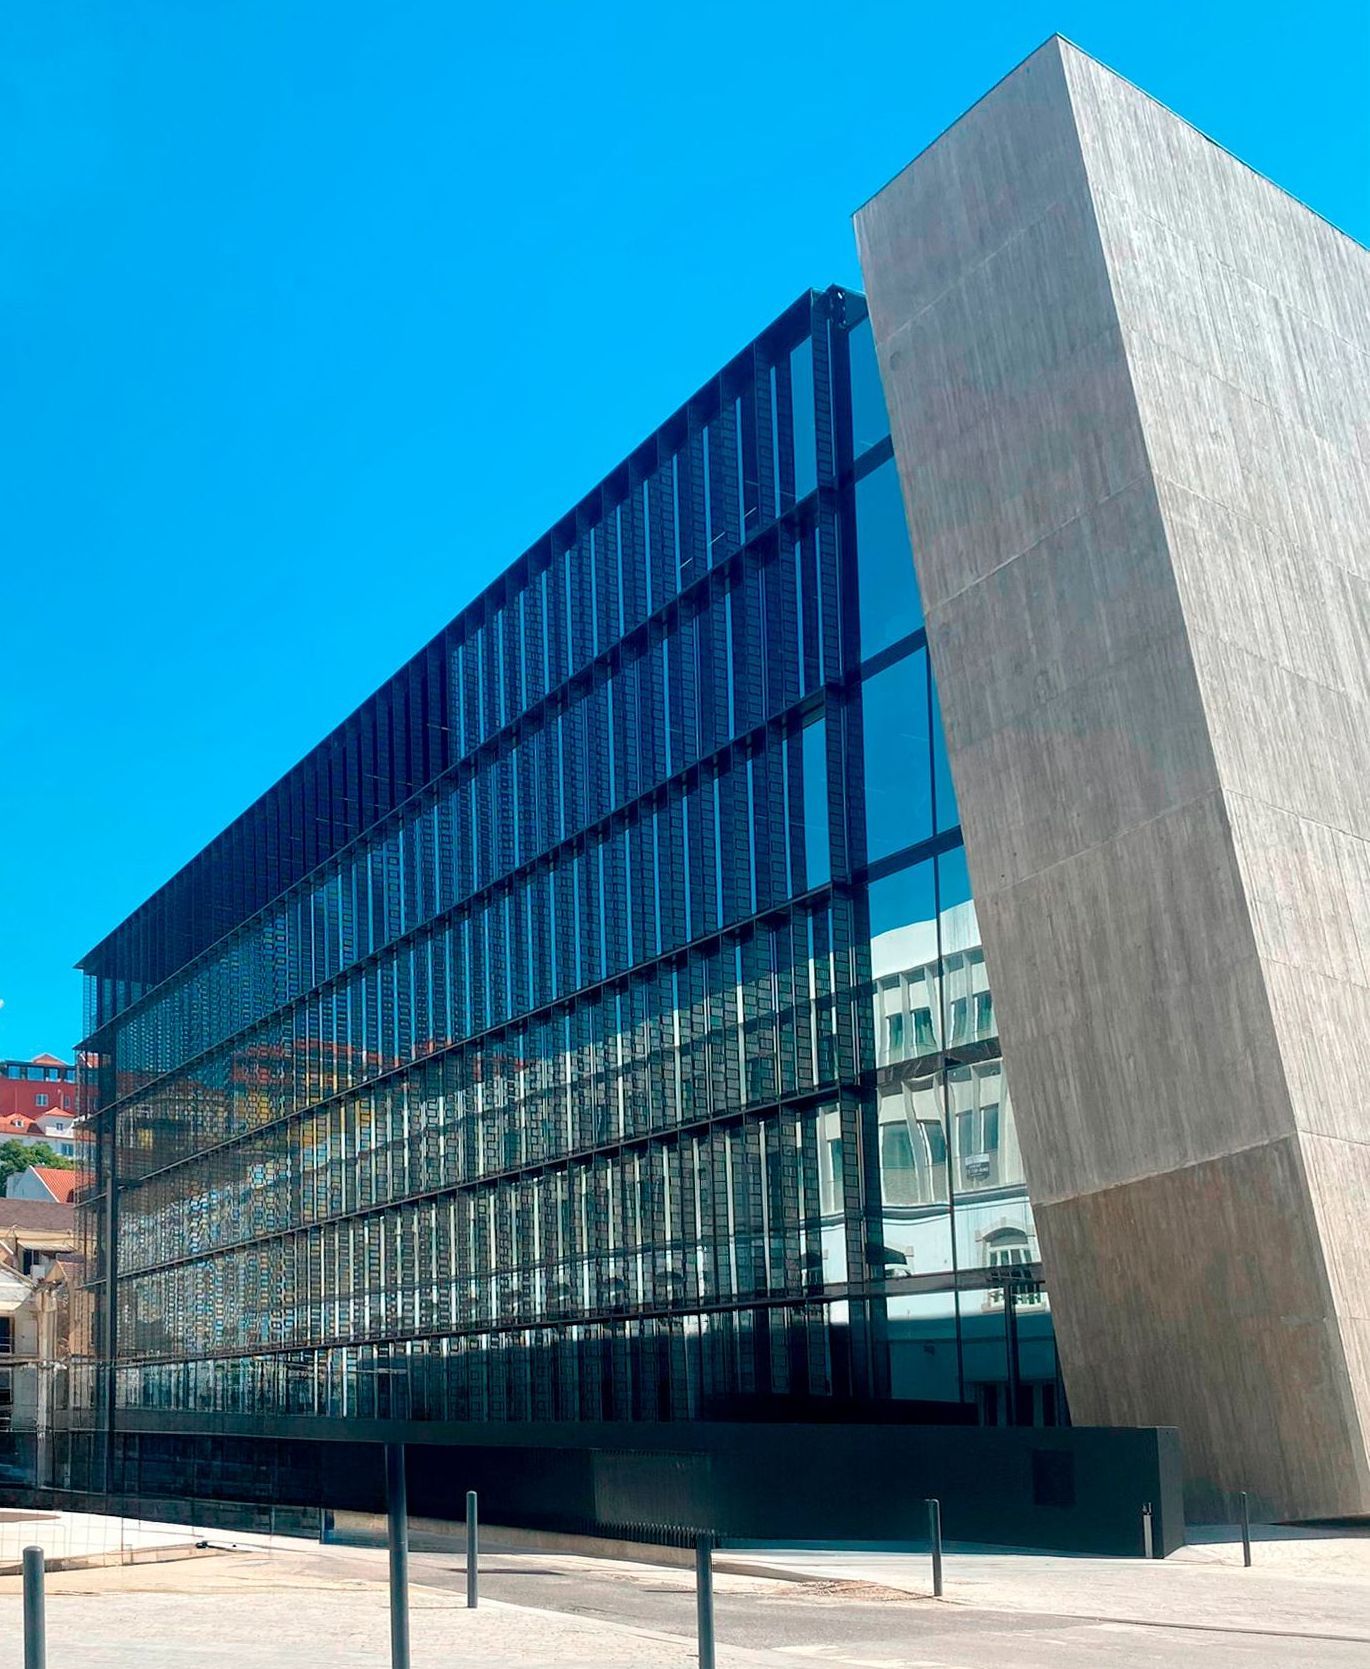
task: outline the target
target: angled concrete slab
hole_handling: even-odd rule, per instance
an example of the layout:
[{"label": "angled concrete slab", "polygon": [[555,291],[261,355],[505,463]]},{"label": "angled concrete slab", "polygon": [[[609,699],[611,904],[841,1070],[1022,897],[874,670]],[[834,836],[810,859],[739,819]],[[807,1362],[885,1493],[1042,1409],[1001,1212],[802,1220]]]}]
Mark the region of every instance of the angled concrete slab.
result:
[{"label": "angled concrete slab", "polygon": [[1193,1510],[1222,1517],[1245,1488],[1262,1515],[1304,1517],[1370,1513],[1370,1247],[1363,1230],[1370,1175],[1370,254],[1142,93],[1071,46],[1053,38],[857,213],[857,232],[966,842],[1074,1418],[1087,1423],[1174,1423],[1183,1430]]}]

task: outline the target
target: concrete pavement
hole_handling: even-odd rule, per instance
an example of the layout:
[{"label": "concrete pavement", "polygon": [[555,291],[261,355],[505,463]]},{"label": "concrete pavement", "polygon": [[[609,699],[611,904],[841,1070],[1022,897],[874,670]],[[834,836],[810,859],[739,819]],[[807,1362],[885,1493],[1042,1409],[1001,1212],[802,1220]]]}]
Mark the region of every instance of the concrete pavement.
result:
[{"label": "concrete pavement", "polygon": [[[1163,1562],[1045,1555],[948,1544],[944,1555],[945,1601],[978,1609],[1153,1625],[1180,1624],[1199,1632],[1274,1634],[1364,1643],[1370,1665],[1370,1531],[1307,1530],[1266,1527],[1253,1528],[1253,1565],[1244,1569],[1238,1531],[1217,1527],[1192,1531],[1193,1542]],[[871,1583],[917,1596],[931,1593],[930,1562],[926,1552],[906,1553],[759,1549],[727,1553],[731,1568],[783,1572],[792,1577]]]},{"label": "concrete pavement", "polygon": [[[1213,1537],[1164,1563],[1059,1558],[948,1547],[946,1600],[926,1599],[927,1555],[754,1549],[725,1555],[734,1572],[716,1578],[720,1669],[800,1669],[806,1664],[872,1669],[1123,1669],[1157,1669],[1202,1651],[1206,1669],[1260,1669],[1311,1662],[1336,1668],[1370,1665],[1370,1540],[1354,1535],[1263,1536],[1253,1571],[1243,1571],[1236,1541]],[[48,1579],[49,1661],[55,1668],[78,1660],[91,1669],[172,1669],[231,1661],[245,1669],[294,1669],[297,1665],[382,1666],[389,1662],[384,1551],[243,1536],[239,1550],[185,1563],[54,1573]],[[582,1555],[493,1550],[482,1561],[481,1608],[466,1610],[461,1553],[416,1551],[410,1565],[414,1669],[557,1665],[559,1669],[691,1669],[695,1663],[693,1575],[687,1570]],[[18,1580],[0,1578],[0,1669],[21,1664]],[[748,1561],[787,1577],[746,1571]]]}]

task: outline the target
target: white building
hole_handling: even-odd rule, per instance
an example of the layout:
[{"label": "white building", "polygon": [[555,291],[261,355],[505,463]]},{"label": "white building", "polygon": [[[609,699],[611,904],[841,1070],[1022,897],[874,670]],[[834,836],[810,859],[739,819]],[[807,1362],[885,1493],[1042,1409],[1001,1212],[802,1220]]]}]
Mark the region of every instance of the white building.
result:
[{"label": "white building", "polygon": [[70,1109],[54,1108],[43,1111],[32,1117],[17,1112],[0,1118],[0,1145],[16,1142],[26,1145],[47,1144],[59,1157],[76,1158],[88,1150],[91,1138],[77,1125],[75,1114]]},{"label": "white building", "polygon": [[68,1343],[68,1277],[73,1267],[75,1241],[73,1208],[52,1203],[4,1200],[0,1202],[0,1479],[29,1483],[47,1476],[47,1446],[54,1409],[63,1399]]},{"label": "white building", "polygon": [[66,1206],[72,1206],[76,1190],[91,1176],[88,1172],[42,1165],[32,1165],[8,1178],[5,1190],[6,1198],[32,1201],[53,1202]]}]

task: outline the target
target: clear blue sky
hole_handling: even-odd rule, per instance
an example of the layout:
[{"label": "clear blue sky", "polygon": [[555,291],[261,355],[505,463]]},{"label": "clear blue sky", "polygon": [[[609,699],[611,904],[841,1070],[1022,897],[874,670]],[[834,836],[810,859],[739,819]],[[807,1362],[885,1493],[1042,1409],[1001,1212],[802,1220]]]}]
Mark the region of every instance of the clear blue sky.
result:
[{"label": "clear blue sky", "polygon": [[848,217],[858,204],[1054,29],[1066,33],[1363,241],[1370,241],[1370,14],[1364,4],[1088,4],[700,3],[678,6],[247,0],[10,0],[0,16],[0,377],[0,1055],[70,1050],[81,1028],[74,960],[258,794],[808,283],[859,282]]}]

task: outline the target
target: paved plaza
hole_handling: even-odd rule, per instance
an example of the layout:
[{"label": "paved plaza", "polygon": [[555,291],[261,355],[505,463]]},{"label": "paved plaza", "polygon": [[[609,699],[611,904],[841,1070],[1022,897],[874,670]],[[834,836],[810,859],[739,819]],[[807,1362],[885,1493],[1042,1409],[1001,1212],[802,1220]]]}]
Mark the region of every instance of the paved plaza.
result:
[{"label": "paved plaza", "polygon": [[[772,1551],[725,1552],[716,1581],[720,1669],[797,1669],[804,1664],[903,1669],[1151,1669],[1197,1655],[1216,1669],[1309,1664],[1370,1665],[1370,1536],[1261,1531],[1250,1571],[1231,1536],[1208,1535],[1164,1563],[1059,1557],[948,1547],[944,1600],[928,1598],[928,1561],[924,1554]],[[113,1669],[172,1669],[230,1661],[249,1669],[316,1664],[384,1667],[388,1662],[388,1613],[383,1550],[211,1533],[222,1551],[153,1564],[48,1573],[49,1665]],[[561,1552],[502,1551],[492,1530],[477,1612],[465,1609],[462,1555],[448,1551],[413,1553],[411,1604],[414,1669],[557,1665],[559,1669],[688,1669],[695,1664],[693,1579],[690,1570]],[[126,1545],[187,1548],[192,1527],[134,1525],[65,1515],[4,1526],[4,1547],[23,1534],[56,1550],[121,1537]],[[19,1669],[22,1659],[18,1578],[0,1576],[0,1669]]]}]

